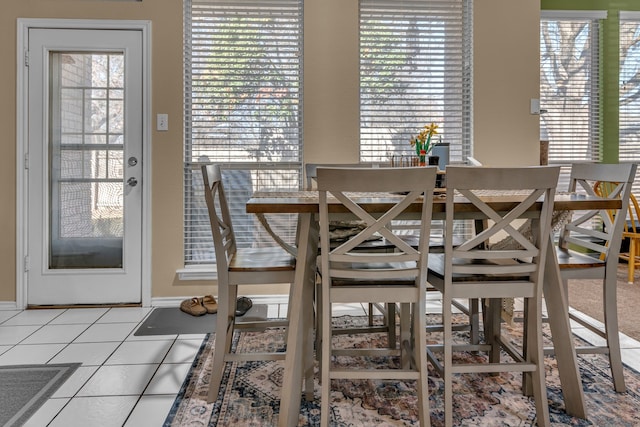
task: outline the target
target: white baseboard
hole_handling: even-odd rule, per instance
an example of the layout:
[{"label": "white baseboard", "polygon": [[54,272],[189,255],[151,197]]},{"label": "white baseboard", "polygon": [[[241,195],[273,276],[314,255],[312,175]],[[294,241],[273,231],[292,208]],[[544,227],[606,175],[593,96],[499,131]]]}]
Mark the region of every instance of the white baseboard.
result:
[{"label": "white baseboard", "polygon": [[[254,304],[261,304],[265,305],[274,304],[285,304],[289,301],[286,295],[258,295],[254,296],[248,295],[243,295],[248,297],[252,300]],[[179,307],[181,302],[186,299],[193,298],[190,296],[183,297],[164,297],[152,298],[151,303],[152,307]]]},{"label": "white baseboard", "polygon": [[13,310],[18,310],[17,303],[14,301],[0,301],[0,311]]}]

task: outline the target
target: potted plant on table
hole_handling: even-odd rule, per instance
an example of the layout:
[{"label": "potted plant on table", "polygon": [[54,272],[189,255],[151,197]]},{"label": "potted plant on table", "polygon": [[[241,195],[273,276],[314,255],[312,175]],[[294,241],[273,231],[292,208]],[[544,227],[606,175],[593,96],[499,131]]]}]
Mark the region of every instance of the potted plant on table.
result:
[{"label": "potted plant on table", "polygon": [[432,143],[433,135],[438,134],[437,129],[439,125],[432,123],[427,125],[421,130],[419,134],[411,138],[409,142],[415,149],[418,160],[420,166],[426,166],[426,157],[432,149],[435,142]]}]

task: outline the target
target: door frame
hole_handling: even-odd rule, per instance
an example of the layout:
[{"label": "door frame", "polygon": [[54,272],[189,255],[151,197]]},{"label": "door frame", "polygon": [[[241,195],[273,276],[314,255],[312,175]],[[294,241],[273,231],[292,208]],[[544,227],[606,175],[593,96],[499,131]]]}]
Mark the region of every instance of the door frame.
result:
[{"label": "door frame", "polygon": [[19,310],[27,307],[28,268],[27,253],[27,235],[28,213],[27,209],[28,193],[27,166],[28,132],[28,69],[26,65],[28,45],[28,33],[30,29],[62,29],[107,30],[111,29],[141,31],[142,39],[142,147],[143,166],[142,173],[142,261],[141,288],[142,306],[147,307],[151,306],[151,190],[151,90],[151,21],[141,20],[94,20],[19,18],[17,24],[16,114],[17,118],[16,129],[16,305]]}]

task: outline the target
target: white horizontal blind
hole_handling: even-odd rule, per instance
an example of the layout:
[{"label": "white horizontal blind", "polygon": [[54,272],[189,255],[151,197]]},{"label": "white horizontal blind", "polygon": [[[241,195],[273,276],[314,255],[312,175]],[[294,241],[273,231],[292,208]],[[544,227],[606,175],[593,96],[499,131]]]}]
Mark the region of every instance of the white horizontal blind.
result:
[{"label": "white horizontal blind", "polygon": [[[215,262],[207,210],[204,202],[200,164],[209,162],[222,164],[225,188],[230,204],[237,239],[241,246],[259,245],[270,239],[253,215],[245,214],[245,203],[254,191],[266,188],[297,189],[301,188],[302,103],[302,0],[185,0],[185,149],[184,168],[185,218],[184,223],[185,265]],[[294,218],[289,215],[272,219],[274,228],[287,240],[291,241],[295,232]]]},{"label": "white horizontal blind", "polygon": [[540,27],[540,97],[542,113],[540,117],[540,138],[549,140],[549,163],[564,165],[558,189],[566,191],[568,184],[569,163],[587,162],[598,163],[601,159],[601,127],[599,64],[599,17],[584,16],[572,18],[568,12],[558,17],[543,15]]},{"label": "white horizontal blind", "polygon": [[[640,13],[626,14],[621,13],[620,22],[620,37],[619,118],[619,162],[640,162]],[[633,194],[640,195],[640,176],[636,176],[634,183]]]},{"label": "white horizontal blind", "polygon": [[415,153],[408,140],[433,121],[437,124],[442,141],[450,144],[450,162],[462,162],[471,155],[472,51],[472,13],[470,0],[401,0],[360,0],[360,153],[362,161],[388,161],[392,155],[411,155]]}]

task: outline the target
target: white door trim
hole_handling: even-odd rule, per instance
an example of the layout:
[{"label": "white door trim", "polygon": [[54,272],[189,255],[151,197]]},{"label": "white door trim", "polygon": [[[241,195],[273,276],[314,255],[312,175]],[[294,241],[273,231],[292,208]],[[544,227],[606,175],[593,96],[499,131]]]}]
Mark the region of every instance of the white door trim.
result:
[{"label": "white door trim", "polygon": [[151,307],[151,230],[152,218],[151,211],[152,177],[151,144],[151,25],[151,21],[115,20],[36,19],[19,18],[17,22],[17,51],[16,114],[17,118],[16,129],[16,307],[23,310],[27,304],[26,250],[27,246],[27,216],[28,184],[25,166],[28,141],[28,102],[28,70],[25,63],[28,46],[28,32],[31,28],[54,29],[101,29],[137,30],[142,32],[143,54],[142,102],[143,106],[142,123],[143,180],[142,193],[142,306]]}]

